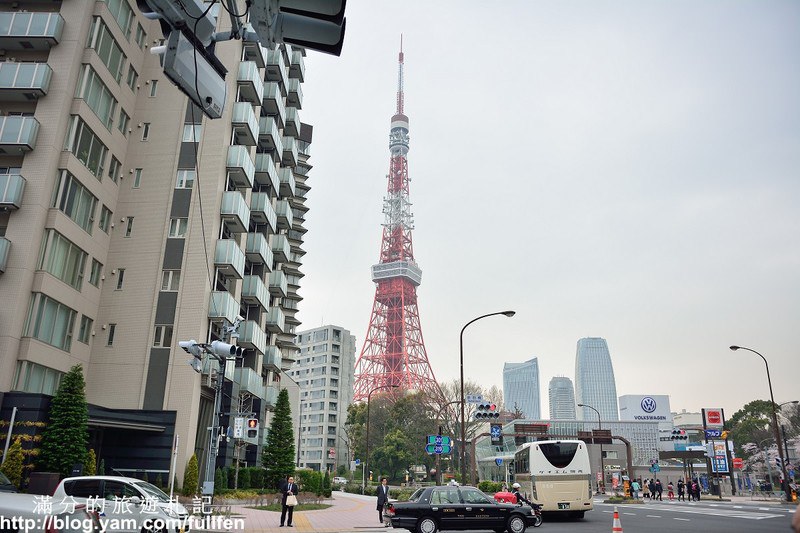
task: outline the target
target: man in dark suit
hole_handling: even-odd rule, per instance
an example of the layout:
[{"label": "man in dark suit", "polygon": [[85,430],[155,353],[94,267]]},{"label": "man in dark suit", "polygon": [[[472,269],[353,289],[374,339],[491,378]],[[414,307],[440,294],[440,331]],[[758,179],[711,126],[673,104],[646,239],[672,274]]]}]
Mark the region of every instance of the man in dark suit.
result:
[{"label": "man in dark suit", "polygon": [[[294,480],[293,476],[289,476],[284,484],[283,482],[280,490],[282,495],[282,504],[280,522],[280,527],[284,527],[284,521],[288,527],[293,527],[292,522],[294,506],[286,506],[287,499],[290,494],[297,495],[300,490]],[[288,521],[286,520],[287,516],[288,512]]]},{"label": "man in dark suit", "polygon": [[[386,477],[381,477],[381,483],[377,489],[377,510],[379,514],[379,521],[382,525],[384,523],[383,514],[384,505],[388,504],[389,498],[389,490],[388,481]],[[385,524],[386,527],[389,527],[389,524]]]}]

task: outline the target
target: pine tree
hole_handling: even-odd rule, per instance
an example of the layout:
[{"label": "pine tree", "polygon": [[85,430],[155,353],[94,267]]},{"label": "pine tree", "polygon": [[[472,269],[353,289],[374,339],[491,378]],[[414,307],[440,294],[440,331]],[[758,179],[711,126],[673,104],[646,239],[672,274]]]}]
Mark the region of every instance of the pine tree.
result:
[{"label": "pine tree", "polygon": [[199,477],[199,470],[197,457],[194,453],[188,462],[184,475],[182,494],[185,496],[192,496],[197,493]]},{"label": "pine tree", "polygon": [[97,458],[94,449],[89,449],[84,467],[83,474],[87,476],[93,476],[97,474]]},{"label": "pine tree", "polygon": [[22,480],[24,456],[20,437],[16,437],[13,443],[8,450],[8,454],[0,469],[18,489],[21,486]]},{"label": "pine tree", "polygon": [[100,475],[105,475],[105,466],[104,459],[101,459],[99,465],[97,474]]},{"label": "pine tree", "polygon": [[219,467],[216,468],[215,475],[215,494],[218,494],[227,489],[227,480],[226,471]]},{"label": "pine tree", "polygon": [[59,472],[63,475],[68,475],[75,464],[83,465],[86,461],[88,438],[88,408],[85,395],[85,383],[81,365],[74,365],[62,379],[58,390],[51,401],[49,412],[49,422],[43,433],[37,469],[41,471]]},{"label": "pine tree", "polygon": [[265,488],[277,489],[281,481],[290,475],[294,474],[296,457],[295,453],[294,436],[291,418],[291,409],[289,403],[288,392],[285,388],[280,390],[267,437],[267,443],[262,453],[262,465],[266,468],[264,483]]}]

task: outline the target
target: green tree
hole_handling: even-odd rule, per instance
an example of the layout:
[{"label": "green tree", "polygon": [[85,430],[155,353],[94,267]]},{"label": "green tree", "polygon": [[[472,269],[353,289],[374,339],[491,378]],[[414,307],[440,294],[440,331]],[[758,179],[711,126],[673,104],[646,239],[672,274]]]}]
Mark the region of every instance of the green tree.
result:
[{"label": "green tree", "polygon": [[251,488],[251,479],[250,470],[247,468],[240,468],[239,475],[239,481],[238,488],[241,489],[246,490]]},{"label": "green tree", "polygon": [[199,475],[199,471],[198,460],[195,454],[193,454],[188,462],[184,475],[184,478],[182,488],[182,494],[185,496],[191,496],[196,494],[198,489]]},{"label": "green tree", "polygon": [[396,429],[386,435],[382,446],[378,447],[371,455],[372,459],[371,468],[375,474],[374,480],[377,481],[380,475],[385,475],[391,479],[396,480],[404,478],[404,472],[411,463],[413,456],[411,452],[412,444],[407,437],[401,430]]},{"label": "green tree", "polygon": [[62,379],[56,395],[52,398],[49,411],[49,422],[43,433],[37,469],[41,471],[59,472],[63,475],[68,475],[75,464],[85,464],[87,452],[88,436],[88,408],[85,396],[85,383],[81,365],[74,365]]},{"label": "green tree", "polygon": [[99,465],[97,474],[100,475],[105,475],[105,466],[104,459],[101,459]]},{"label": "green tree", "polygon": [[22,446],[21,437],[17,436],[14,440],[13,443],[9,448],[7,454],[8,454],[0,469],[18,489],[21,487],[23,470],[24,456]]},{"label": "green tree", "polygon": [[97,474],[97,458],[94,449],[89,449],[84,467],[84,475],[88,476],[92,476]]},{"label": "green tree", "polygon": [[215,472],[215,493],[218,494],[222,491],[227,490],[227,478],[226,471],[218,466]]},{"label": "green tree", "polygon": [[284,388],[279,393],[267,438],[267,442],[262,453],[262,464],[266,469],[264,487],[272,489],[278,489],[280,482],[295,471],[295,443],[291,417],[291,409],[288,396],[288,391]]},{"label": "green tree", "polygon": [[734,442],[737,455],[748,458],[753,452],[748,453],[748,448],[743,448],[744,444],[753,443],[758,444],[759,442],[773,437],[772,422],[772,403],[764,400],[755,400],[750,402],[737,412],[727,421],[730,432],[730,437]]}]

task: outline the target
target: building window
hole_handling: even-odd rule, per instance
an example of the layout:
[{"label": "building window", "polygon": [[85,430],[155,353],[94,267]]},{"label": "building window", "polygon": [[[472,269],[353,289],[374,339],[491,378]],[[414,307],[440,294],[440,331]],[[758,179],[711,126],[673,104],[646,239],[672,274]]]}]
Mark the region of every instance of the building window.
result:
[{"label": "building window", "polygon": [[134,18],[134,14],[132,9],[126,0],[101,0],[108,5],[107,6],[109,10],[127,39],[130,39],[131,28]]},{"label": "building window", "polygon": [[53,396],[57,391],[64,373],[58,371],[29,361],[18,361],[17,366],[14,390],[31,393],[42,394]]},{"label": "building window", "polygon": [[127,77],[127,84],[131,90],[135,92],[137,87],[138,78],[138,74],[131,64],[129,67]]},{"label": "building window", "polygon": [[202,124],[184,124],[182,142],[199,142],[202,134]]},{"label": "building window", "polygon": [[113,346],[114,338],[115,336],[116,324],[109,324],[108,327],[108,331],[107,346]]},{"label": "building window", "polygon": [[47,229],[43,240],[38,268],[46,271],[67,284],[80,291],[82,284],[87,253],[55,230]]},{"label": "building window", "polygon": [[157,92],[158,80],[150,80],[150,86],[149,97],[155,97],[157,96]]},{"label": "building window", "polygon": [[100,287],[99,286],[101,279],[103,265],[95,259],[93,257],[92,262],[90,277],[89,282],[96,287]]},{"label": "building window", "polygon": [[186,234],[188,222],[188,218],[173,218],[170,220],[169,233],[168,237],[173,238],[184,238]]},{"label": "building window", "polygon": [[131,237],[134,220],[134,217],[130,216],[127,219],[125,237],[127,238]]},{"label": "building window", "polygon": [[90,193],[75,177],[66,170],[62,170],[54,196],[52,207],[57,208],[64,213],[84,230],[91,235],[97,198]]},{"label": "building window", "polygon": [[121,164],[119,160],[117,160],[112,154],[111,161],[109,167],[108,176],[113,182],[117,183],[120,173],[121,168]]},{"label": "building window", "polygon": [[84,314],[81,318],[80,326],[79,330],[78,341],[88,345],[90,339],[93,322],[93,320],[85,315]]},{"label": "building window", "polygon": [[119,114],[118,125],[118,129],[122,134],[127,136],[127,132],[130,120],[129,116],[124,110],[120,108]]},{"label": "building window", "polygon": [[142,128],[142,133],[141,140],[144,141],[148,141],[149,139],[150,127],[150,123],[143,123]]},{"label": "building window", "polygon": [[113,123],[113,119],[118,103],[111,91],[102,81],[94,69],[90,65],[85,64],[78,84],[75,96],[77,98],[83,99],[89,107],[106,127],[110,130]]},{"label": "building window", "polygon": [[140,48],[144,48],[146,40],[146,34],[144,29],[140,23],[137,23],[137,27],[136,31],[135,40],[137,44]]},{"label": "building window", "polygon": [[103,232],[108,233],[109,231],[112,214],[112,212],[103,204],[99,221],[99,227]]},{"label": "building window", "polygon": [[121,268],[117,270],[118,277],[117,279],[116,290],[122,290],[123,288],[125,272],[125,269]]},{"label": "building window", "polygon": [[155,328],[155,332],[153,344],[153,347],[164,347],[166,348],[170,347],[172,343],[173,327],[172,325],[156,325]]},{"label": "building window", "polygon": [[79,116],[72,116],[70,126],[65,145],[65,149],[70,152],[99,179],[103,173],[104,165],[108,151],[108,148],[102,143],[100,139]]},{"label": "building window", "polygon": [[162,278],[161,291],[178,291],[180,282],[180,270],[163,270],[162,273]]},{"label": "building window", "polygon": [[142,176],[143,169],[141,168],[136,168],[133,173],[134,179],[132,188],[140,188]]},{"label": "building window", "polygon": [[35,338],[52,346],[66,351],[70,350],[76,311],[42,293],[34,293],[32,298],[25,330],[25,336]]},{"label": "building window", "polygon": [[176,188],[182,188],[189,189],[193,188],[193,186],[196,176],[196,171],[193,169],[179,169],[177,172]]},{"label": "building window", "polygon": [[126,58],[122,50],[113,37],[109,29],[101,17],[94,17],[92,27],[87,40],[87,48],[94,49],[113,77],[119,84]]}]

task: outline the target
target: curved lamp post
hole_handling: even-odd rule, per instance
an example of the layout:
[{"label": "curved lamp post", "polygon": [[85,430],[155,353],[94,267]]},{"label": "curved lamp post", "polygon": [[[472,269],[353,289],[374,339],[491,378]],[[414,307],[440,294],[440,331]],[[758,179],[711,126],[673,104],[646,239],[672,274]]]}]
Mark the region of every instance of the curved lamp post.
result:
[{"label": "curved lamp post", "polygon": [[[781,444],[777,418],[777,410],[772,388],[768,362],[764,356],[758,352],[752,349],[733,345],[729,347],[732,351],[743,350],[749,351],[761,357],[765,364],[770,394],[771,405],[772,409],[773,427],[774,435],[781,462],[781,469],[783,484],[782,489],[789,487],[785,485],[788,483],[785,461],[783,450]],[[791,502],[791,494],[789,490],[784,490],[787,501]]]},{"label": "curved lamp post", "polygon": [[368,468],[369,460],[369,427],[370,413],[371,395],[376,391],[389,388],[396,388],[400,385],[393,384],[391,385],[381,385],[371,390],[368,394],[367,401],[366,424],[366,454],[363,466],[362,467],[362,496],[365,492],[365,486],[366,472]]},{"label": "curved lamp post", "polygon": [[[602,482],[604,486],[605,483],[605,476],[603,460],[603,445],[601,439],[600,446],[600,469],[602,477]],[[602,430],[601,417],[599,411],[595,408],[589,405],[580,403],[576,405],[579,407],[584,407],[588,408],[592,410],[597,414],[598,420],[598,430]],[[598,494],[600,491],[600,487],[598,483]]]},{"label": "curved lamp post", "polygon": [[497,315],[503,315],[507,317],[513,317],[516,311],[503,311],[482,315],[471,320],[464,325],[460,333],[460,395],[461,409],[460,418],[461,426],[460,430],[461,444],[460,455],[461,453],[461,468],[462,484],[465,481],[467,469],[466,464],[466,443],[465,420],[465,405],[464,382],[463,345],[463,338],[464,330],[471,324],[481,319]]}]

